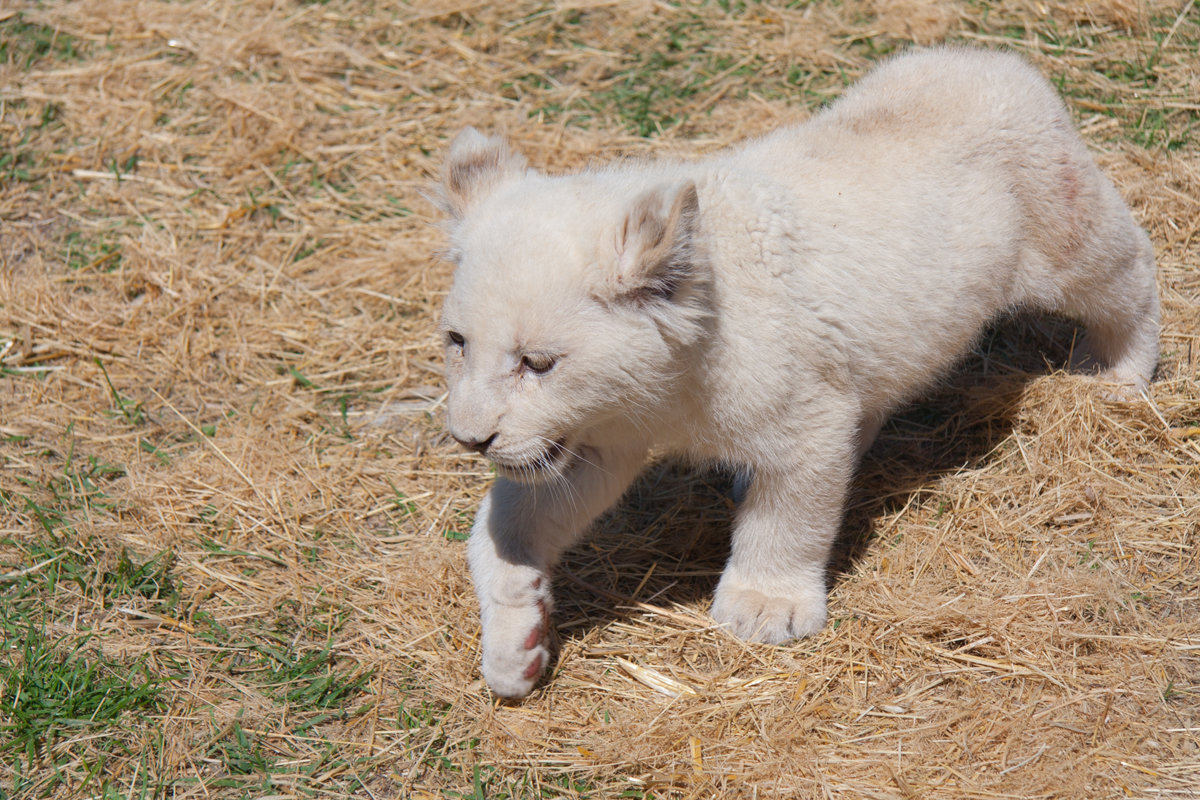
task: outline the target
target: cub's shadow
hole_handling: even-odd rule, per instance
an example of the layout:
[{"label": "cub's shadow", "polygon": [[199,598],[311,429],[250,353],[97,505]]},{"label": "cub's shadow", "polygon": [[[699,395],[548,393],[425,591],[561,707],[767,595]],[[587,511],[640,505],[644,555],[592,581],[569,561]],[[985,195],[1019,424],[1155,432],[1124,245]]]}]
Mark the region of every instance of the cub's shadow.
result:
[{"label": "cub's shadow", "polygon": [[[1053,370],[1065,368],[1082,331],[1073,324],[1053,318],[1020,314],[992,326],[958,367],[922,399],[900,410],[885,426],[856,473],[830,567],[829,586],[843,580],[870,547],[875,536],[875,521],[903,508],[913,496],[943,474],[979,464],[1012,429],[1014,415],[1027,382]],[[594,628],[636,613],[635,601],[657,605],[690,604],[710,597],[729,553],[729,538],[735,512],[732,472],[693,469],[668,460],[651,466],[630,488],[621,502],[594,523],[592,535],[565,555],[556,582],[556,620],[561,636],[578,638]]]}]

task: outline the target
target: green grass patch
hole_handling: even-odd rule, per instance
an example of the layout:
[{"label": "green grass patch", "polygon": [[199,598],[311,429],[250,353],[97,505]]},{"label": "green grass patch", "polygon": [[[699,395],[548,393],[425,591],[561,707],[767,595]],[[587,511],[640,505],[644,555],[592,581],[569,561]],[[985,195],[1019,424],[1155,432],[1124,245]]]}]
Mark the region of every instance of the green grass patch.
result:
[{"label": "green grass patch", "polygon": [[[837,95],[853,78],[838,67],[820,68],[772,62],[753,52],[730,48],[715,23],[712,9],[680,8],[654,17],[635,30],[629,39],[611,46],[624,54],[615,69],[598,79],[588,76],[598,87],[584,94],[570,90],[581,79],[577,73],[593,66],[589,51],[597,28],[611,26],[603,20],[604,11],[557,12],[550,28],[531,26],[535,32],[528,35],[531,69],[499,84],[500,93],[511,101],[530,104],[530,116],[586,129],[598,123],[616,122],[635,135],[652,138],[685,125],[718,102],[756,96],[816,106]],[[721,13],[730,20],[748,17],[759,21],[766,36],[775,35],[770,10],[758,4],[718,3]],[[900,47],[891,39],[866,36],[847,44],[867,58],[878,59]],[[551,47],[557,53],[579,51],[579,58],[540,58],[538,52]]]},{"label": "green grass patch", "polygon": [[163,551],[145,560],[123,548],[117,554],[110,554],[110,546],[95,536],[80,538],[53,533],[49,537],[29,543],[17,543],[8,538],[0,544],[15,546],[25,554],[25,564],[4,564],[7,574],[0,586],[4,593],[0,597],[7,606],[19,606],[52,601],[59,585],[72,585],[82,597],[98,601],[102,607],[133,600],[161,614],[174,614],[181,596],[170,574],[175,561],[171,551]]},{"label": "green grass patch", "polygon": [[106,238],[94,239],[85,237],[82,232],[74,231],[65,236],[63,248],[63,262],[73,272],[92,270],[102,273],[112,273],[120,267],[123,255],[118,244]]},{"label": "green grass patch", "polygon": [[83,44],[74,37],[48,25],[26,21],[23,14],[19,13],[0,23],[0,62],[27,70],[44,58],[75,61],[82,60],[85,54]]},{"label": "green grass patch", "polygon": [[0,627],[5,637],[0,659],[0,756],[10,761],[14,775],[13,793],[45,796],[64,786],[81,792],[103,775],[106,755],[126,756],[130,748],[123,734],[145,726],[147,714],[159,712],[163,706],[161,679],[152,675],[143,660],[120,664],[88,649],[90,634],[54,636],[43,615],[6,600],[0,603]]},{"label": "green grass patch", "polygon": [[[203,779],[204,792],[218,791],[221,797],[257,798],[267,796],[294,797],[297,792],[304,797],[343,796],[371,796],[359,772],[368,774],[373,765],[370,757],[343,753],[333,742],[324,743],[317,737],[304,737],[316,748],[299,763],[292,757],[285,738],[273,731],[259,731],[244,726],[240,713],[237,719],[222,728],[214,723],[216,733],[204,754],[205,761],[221,765]],[[194,784],[198,781],[190,776],[178,781],[182,785]]]},{"label": "green grass patch", "polygon": [[126,397],[119,392],[113,383],[106,368],[100,358],[96,357],[93,362],[100,368],[114,404],[114,414],[119,414],[130,426],[137,426],[143,424],[146,420],[142,403]]},{"label": "green grass patch", "polygon": [[0,153],[0,182],[36,184],[47,173],[40,161],[40,154],[36,147],[48,132],[61,126],[59,119],[63,107],[57,102],[46,102],[39,112],[29,107],[25,100],[10,100],[9,107],[15,120],[19,120],[17,128],[19,139],[14,134]]},{"label": "green grass patch", "polygon": [[21,140],[8,151],[0,154],[0,175],[5,180],[11,182],[17,181],[28,182],[35,180],[36,163],[33,152],[30,146],[33,133],[27,130],[23,134]]},{"label": "green grass patch", "polygon": [[[606,88],[586,94],[564,106],[552,102],[540,104],[537,112],[551,117],[566,116],[572,124],[586,127],[594,118],[616,118],[630,132],[643,137],[655,136],[686,121],[689,105],[706,86],[706,82],[728,65],[708,49],[714,34],[700,15],[689,12],[661,27],[639,32],[629,48],[624,64],[604,83]],[[520,95],[544,92],[553,87],[552,76],[531,72],[508,85],[515,99]],[[568,43],[576,48],[582,44],[569,39],[572,24],[569,17],[556,28],[561,34],[566,34]]]},{"label": "green grass patch", "polygon": [[[90,454],[79,454],[69,428],[67,446],[59,469],[39,483],[27,477],[17,478],[22,489],[0,489],[0,510],[31,529],[30,535],[0,540],[0,545],[20,555],[20,561],[0,564],[0,599],[6,607],[43,603],[51,606],[60,585],[72,585],[81,596],[98,602],[102,606],[132,599],[147,603],[162,613],[172,613],[179,601],[180,594],[170,575],[175,559],[170,550],[145,558],[93,535],[80,532],[80,521],[97,515],[111,517],[122,512],[121,504],[105,491],[110,481],[125,474],[124,468]],[[56,454],[46,450],[38,455],[53,458]]]}]

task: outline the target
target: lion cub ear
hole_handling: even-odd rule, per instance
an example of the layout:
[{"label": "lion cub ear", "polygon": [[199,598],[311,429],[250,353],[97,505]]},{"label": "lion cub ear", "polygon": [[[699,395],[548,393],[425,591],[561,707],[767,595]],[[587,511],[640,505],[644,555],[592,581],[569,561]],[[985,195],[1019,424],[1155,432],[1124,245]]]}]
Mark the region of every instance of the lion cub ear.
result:
[{"label": "lion cub ear", "polygon": [[490,193],[506,179],[517,177],[525,171],[527,162],[523,156],[512,151],[505,139],[499,136],[486,136],[473,127],[467,127],[457,135],[451,144],[443,166],[441,199],[444,209],[456,219],[462,219],[473,204]]},{"label": "lion cub ear", "polygon": [[638,197],[618,229],[616,237],[617,267],[614,290],[620,299],[640,303],[657,299],[673,299],[695,270],[695,236],[699,213],[699,203],[695,183],[689,179],[654,188]]}]

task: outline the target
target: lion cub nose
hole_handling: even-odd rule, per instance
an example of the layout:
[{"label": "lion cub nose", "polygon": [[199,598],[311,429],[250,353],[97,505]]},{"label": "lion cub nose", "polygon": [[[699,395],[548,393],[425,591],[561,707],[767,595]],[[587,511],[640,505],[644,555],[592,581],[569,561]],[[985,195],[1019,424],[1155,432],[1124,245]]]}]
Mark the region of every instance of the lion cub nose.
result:
[{"label": "lion cub nose", "polygon": [[453,438],[466,449],[472,450],[481,454],[485,454],[488,449],[497,437],[498,433],[494,433],[486,439],[465,439],[452,434]]}]

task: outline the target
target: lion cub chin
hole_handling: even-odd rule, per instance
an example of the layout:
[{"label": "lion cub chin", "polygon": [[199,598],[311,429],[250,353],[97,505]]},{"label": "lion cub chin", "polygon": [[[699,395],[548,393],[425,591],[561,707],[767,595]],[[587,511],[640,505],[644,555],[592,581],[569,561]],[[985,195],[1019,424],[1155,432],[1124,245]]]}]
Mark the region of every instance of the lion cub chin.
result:
[{"label": "lion cub chin", "polygon": [[816,117],[696,162],[622,164],[564,177],[533,171],[503,140],[468,129],[455,138],[445,162],[441,198],[450,219],[449,256],[457,267],[440,326],[445,339],[449,431],[460,443],[494,461],[499,476],[475,518],[468,554],[482,613],[483,676],[498,695],[527,695],[550,663],[551,570],[559,556],[634,480],[651,448],[742,468],[754,477],[738,510],[728,565],[717,587],[711,615],[737,637],[773,644],[815,633],[826,624],[825,568],[852,472],[890,411],[944,374],[995,316],[1020,307],[1066,315],[1088,328],[1082,362],[1095,368],[1112,391],[1129,397],[1145,389],[1156,364],[1159,315],[1152,247],[1114,188],[1096,167],[1054,91],[1029,65],[1012,55],[962,50],[912,52],[880,67]]}]

